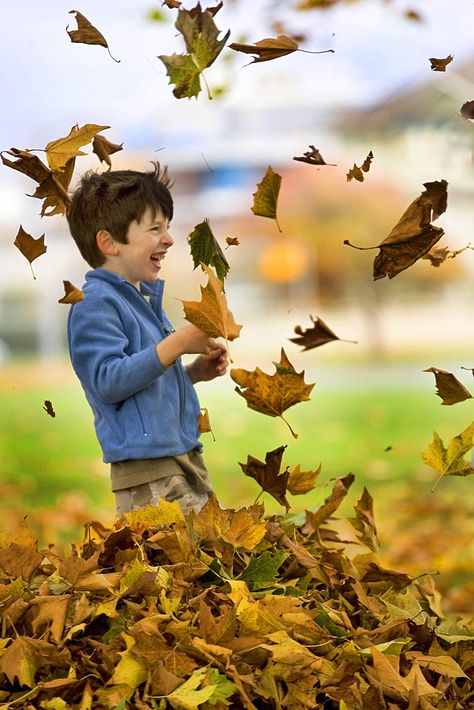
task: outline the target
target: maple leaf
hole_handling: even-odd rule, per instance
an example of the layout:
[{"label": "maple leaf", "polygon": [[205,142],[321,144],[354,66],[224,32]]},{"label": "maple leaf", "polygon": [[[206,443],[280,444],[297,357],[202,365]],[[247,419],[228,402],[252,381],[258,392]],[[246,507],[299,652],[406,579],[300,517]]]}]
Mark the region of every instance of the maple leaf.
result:
[{"label": "maple leaf", "polygon": [[282,179],[281,175],[273,171],[272,167],[269,166],[261,182],[257,184],[257,191],[253,194],[254,200],[251,210],[256,215],[274,219],[280,232],[282,231],[278,222],[277,215],[277,203]]},{"label": "maple leaf", "polygon": [[56,416],[52,403],[50,400],[45,400],[44,403],[43,408],[46,412],[47,414],[53,418]]},{"label": "maple leaf", "polygon": [[216,686],[211,684],[197,690],[204,680],[207,674],[207,668],[205,668],[196,669],[187,680],[166,696],[167,701],[177,710],[198,710],[199,705],[211,699],[215,692]]},{"label": "maple leaf", "polygon": [[110,127],[93,124],[86,124],[80,127],[76,124],[71,129],[68,135],[49,142],[45,147],[48,163],[51,169],[55,171],[63,169],[71,158],[78,156],[85,155],[79,148],[91,142],[97,133]]},{"label": "maple leaf", "polygon": [[464,103],[461,107],[460,112],[463,117],[467,119],[474,119],[474,100],[472,100]]},{"label": "maple leaf", "polygon": [[377,538],[377,531],[373,511],[373,499],[368,490],[364,487],[362,495],[360,499],[354,508],[357,515],[349,520],[355,529],[357,538],[371,550],[375,551],[380,544]]},{"label": "maple leaf", "polygon": [[282,550],[278,550],[274,552],[267,550],[257,557],[252,556],[248,564],[239,576],[239,580],[244,581],[247,585],[250,591],[261,590],[267,588],[274,587],[278,582],[278,570],[287,558],[289,553]]},{"label": "maple leaf", "polygon": [[419,259],[429,252],[444,234],[444,229],[432,225],[431,221],[437,219],[447,208],[447,184],[445,180],[423,183],[426,189],[411,203],[398,222],[383,242],[375,247],[357,247],[344,239],[344,243],[354,248],[363,250],[377,248],[381,250],[374,260],[373,269],[373,279],[377,280],[386,276],[392,278],[415,263]]},{"label": "maple leaf", "polygon": [[111,169],[111,164],[110,155],[122,150],[123,148],[123,143],[119,144],[115,144],[111,142],[106,138],[100,135],[95,135],[92,142],[93,151],[98,157],[101,162],[105,162]]},{"label": "maple leaf", "polygon": [[307,385],[304,381],[304,371],[297,373],[282,347],[280,362],[275,364],[276,373],[270,375],[257,368],[253,371],[237,368],[232,369],[230,373],[231,377],[238,386],[235,388],[237,393],[246,399],[248,407],[258,412],[274,417],[281,417],[290,430],[295,439],[297,435],[282,415],[285,410],[300,402],[308,400],[315,383]]},{"label": "maple leaf", "polygon": [[294,156],[293,160],[307,163],[313,165],[321,165],[336,166],[336,164],[330,164],[326,163],[321,154],[318,148],[317,150],[314,145],[310,145],[309,150],[305,152],[302,156]]},{"label": "maple leaf", "polygon": [[73,304],[83,300],[84,296],[84,292],[76,287],[68,280],[64,280],[63,283],[65,294],[62,298],[58,300],[58,303],[65,304]]},{"label": "maple leaf", "polygon": [[345,476],[336,480],[331,493],[325,500],[318,510],[314,512],[306,511],[306,528],[310,527],[314,530],[318,529],[323,523],[327,521],[338,508],[354,481],[354,475],[350,473]]},{"label": "maple leaf", "polygon": [[19,230],[15,239],[14,244],[29,262],[33,278],[36,279],[32,266],[32,262],[47,251],[47,247],[44,242],[45,236],[44,234],[37,238],[36,239],[24,230],[20,224]]},{"label": "maple leaf", "polygon": [[294,332],[299,336],[288,340],[302,346],[303,347],[303,351],[311,349],[336,340],[340,340],[342,342],[356,343],[356,341],[346,340],[339,338],[320,317],[314,317],[310,315],[310,317],[314,325],[309,329],[304,329],[299,325],[294,328]]},{"label": "maple leaf", "polygon": [[202,263],[214,267],[218,278],[223,281],[227,274],[230,267],[225,257],[219,244],[215,238],[207,218],[203,222],[195,226],[193,231],[189,234],[188,239],[195,268]]},{"label": "maple leaf", "polygon": [[301,471],[299,463],[293,470],[289,472],[287,483],[287,491],[293,495],[302,495],[307,493],[313,489],[318,478],[321,472],[321,463],[316,470]]},{"label": "maple leaf", "polygon": [[70,38],[72,43],[82,43],[92,45],[98,45],[106,48],[110,56],[115,62],[119,63],[121,61],[114,58],[111,53],[107,42],[105,38],[87,19],[83,14],[75,10],[72,10],[68,13],[74,15],[77,22],[78,30],[69,30],[66,26],[66,30]]},{"label": "maple leaf", "polygon": [[252,456],[248,455],[246,464],[240,463],[239,464],[245,474],[255,479],[264,491],[270,493],[280,504],[284,505],[287,511],[289,510],[289,504],[286,498],[287,482],[289,474],[288,468],[280,474],[281,460],[286,446],[284,445],[265,454],[265,463]]},{"label": "maple leaf", "polygon": [[447,66],[452,62],[454,57],[451,54],[444,58],[429,58],[431,65],[431,70],[434,71],[445,72]]},{"label": "maple leaf", "polygon": [[68,192],[68,188],[71,181],[74,170],[75,162],[75,158],[70,158],[63,169],[52,171],[44,181],[39,184],[32,197],[44,199],[41,211],[41,216],[52,216],[56,214],[64,214],[67,210],[71,202]]},{"label": "maple leaf", "polygon": [[239,337],[242,326],[235,322],[232,312],[228,309],[226,297],[223,290],[223,283],[207,265],[201,264],[202,269],[208,275],[208,282],[205,287],[201,286],[201,302],[182,300],[186,319],[211,337],[223,337],[227,341],[231,341]]},{"label": "maple leaf", "polygon": [[424,372],[431,372],[435,375],[435,379],[437,388],[436,394],[442,399],[442,405],[451,405],[473,397],[470,393],[458,379],[450,372],[435,367],[431,367],[424,370]]},{"label": "maple leaf", "polygon": [[226,237],[227,248],[230,246],[238,246],[240,243],[238,239],[239,238],[231,237]]},{"label": "maple leaf", "polygon": [[367,173],[369,170],[373,159],[373,155],[372,151],[370,151],[360,167],[354,163],[353,167],[348,172],[346,176],[347,177],[347,181],[351,181],[353,178],[360,182],[364,182],[364,173]]},{"label": "maple leaf", "polygon": [[306,53],[317,54],[332,52],[335,50],[313,51],[301,50],[298,43],[295,38],[280,33],[276,38],[265,38],[252,44],[238,43],[230,43],[229,48],[242,53],[255,55],[250,64],[268,61],[287,55],[299,50]]},{"label": "maple leaf", "polygon": [[[3,164],[26,175],[40,184],[50,176],[51,172],[47,166],[42,162],[40,158],[29,151],[15,148],[12,148],[8,151],[2,151],[1,156]],[[3,152],[17,159],[14,161],[4,157]]]},{"label": "maple leaf", "polygon": [[[192,10],[179,9],[175,27],[182,34],[188,54],[159,55],[159,59],[165,64],[170,81],[168,82],[176,85],[173,93],[176,98],[190,98],[199,94],[201,90],[200,77],[204,69],[212,65],[223,49],[231,31],[227,31],[222,39],[218,39],[220,32],[212,19],[220,7],[202,10],[199,2]],[[208,97],[212,98],[208,89]]]},{"label": "maple leaf", "polygon": [[474,473],[474,469],[471,464],[464,459],[465,454],[469,452],[473,447],[474,429],[474,421],[463,432],[451,439],[446,448],[443,441],[436,431],[433,432],[433,439],[428,448],[427,452],[422,453],[422,458],[426,464],[441,474],[432,489],[434,489],[443,476],[466,476]]}]

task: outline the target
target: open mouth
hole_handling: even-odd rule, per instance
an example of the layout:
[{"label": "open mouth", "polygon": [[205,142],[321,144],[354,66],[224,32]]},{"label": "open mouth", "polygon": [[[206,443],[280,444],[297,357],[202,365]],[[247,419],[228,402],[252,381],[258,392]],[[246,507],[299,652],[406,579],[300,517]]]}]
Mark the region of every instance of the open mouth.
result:
[{"label": "open mouth", "polygon": [[157,255],[152,255],[150,258],[152,262],[156,265],[159,265],[163,259],[165,255],[163,254],[155,254]]}]

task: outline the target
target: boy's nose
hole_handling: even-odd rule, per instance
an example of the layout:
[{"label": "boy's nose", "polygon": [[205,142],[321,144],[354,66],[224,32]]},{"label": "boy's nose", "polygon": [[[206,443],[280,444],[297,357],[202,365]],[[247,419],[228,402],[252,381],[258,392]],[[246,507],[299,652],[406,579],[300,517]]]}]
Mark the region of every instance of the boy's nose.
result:
[{"label": "boy's nose", "polygon": [[162,241],[168,246],[168,247],[173,245],[174,244],[174,240],[169,231],[167,229],[166,231]]}]

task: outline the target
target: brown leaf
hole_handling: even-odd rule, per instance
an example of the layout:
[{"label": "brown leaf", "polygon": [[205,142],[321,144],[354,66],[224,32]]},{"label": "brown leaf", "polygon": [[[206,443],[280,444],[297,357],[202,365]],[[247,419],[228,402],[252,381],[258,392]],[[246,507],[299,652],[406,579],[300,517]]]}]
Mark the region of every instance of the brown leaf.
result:
[{"label": "brown leaf", "polygon": [[[308,329],[304,329],[299,325],[294,328],[294,332],[299,336],[295,338],[290,338],[290,341],[302,346],[304,351],[311,349],[336,340],[341,340],[329,327],[321,318],[310,315],[310,318],[314,324],[312,328]],[[356,341],[345,340],[345,342],[350,342],[355,343]]]},{"label": "brown leaf", "polygon": [[228,246],[238,246],[240,243],[238,239],[239,238],[231,237],[226,237],[226,240],[225,240]]},{"label": "brown leaf", "polygon": [[71,181],[74,170],[75,162],[75,158],[70,158],[63,169],[53,170],[44,181],[40,183],[32,197],[44,199],[41,211],[41,216],[52,216],[58,214],[64,214],[67,210],[71,202],[68,192],[68,188]]},{"label": "brown leaf", "polygon": [[274,219],[280,232],[282,231],[278,222],[277,215],[277,203],[282,179],[281,175],[277,173],[269,166],[261,182],[257,184],[257,190],[253,195],[254,201],[251,210],[256,215]]},{"label": "brown leaf", "polygon": [[280,473],[281,460],[286,446],[282,446],[265,454],[265,463],[248,454],[246,464],[239,463],[244,473],[257,481],[264,491],[270,493],[280,504],[284,505],[287,511],[289,510],[289,504],[286,498],[287,482],[289,474],[288,468],[282,473]]},{"label": "brown leaf", "polygon": [[200,413],[198,417],[198,431],[201,433],[208,433],[212,432],[208,410],[207,408],[201,408]]},{"label": "brown leaf", "polygon": [[27,150],[21,150],[16,148],[12,148],[5,153],[17,159],[15,161],[5,158],[2,151],[1,156],[3,164],[26,175],[40,184],[50,176],[51,172],[47,166],[41,161],[39,157]]},{"label": "brown leaf", "polygon": [[330,164],[326,163],[321,154],[318,148],[317,150],[314,145],[310,145],[308,151],[304,152],[302,156],[294,156],[292,160],[304,162],[313,165],[323,165],[336,166],[336,164]]},{"label": "brown leaf", "polygon": [[285,35],[279,35],[275,38],[265,38],[253,44],[235,43],[230,43],[229,48],[239,52],[255,55],[251,63],[263,62],[275,59],[292,53],[299,49],[298,43],[292,38]]},{"label": "brown leaf", "polygon": [[206,286],[201,288],[201,301],[188,301],[182,300],[186,319],[211,337],[222,337],[231,341],[239,337],[242,326],[237,324],[232,313],[228,308],[227,301],[223,288],[223,282],[216,276],[211,268],[202,263],[201,267],[208,277],[208,282]]},{"label": "brown leaf", "polygon": [[55,595],[56,596],[36,596],[33,601],[31,607],[35,615],[31,622],[33,631],[36,634],[46,625],[53,641],[57,644],[61,642],[67,614],[70,597],[66,595],[61,596]]},{"label": "brown leaf", "polygon": [[[20,224],[19,230],[15,239],[14,244],[30,263],[30,268],[33,261],[47,251],[47,248],[44,243],[45,235],[44,234],[37,238],[36,239],[24,230]],[[31,267],[33,278],[36,279],[33,269]]]},{"label": "brown leaf", "polygon": [[404,15],[406,19],[416,22],[421,22],[423,21],[423,17],[419,12],[414,10],[409,9],[405,11]]},{"label": "brown leaf", "polygon": [[474,100],[470,101],[468,101],[463,104],[460,110],[461,115],[465,118],[468,119],[474,119]]},{"label": "brown leaf", "polygon": [[59,299],[58,303],[67,304],[74,304],[84,299],[84,292],[76,287],[68,280],[64,280],[63,283],[65,292],[65,296]]},{"label": "brown leaf", "polygon": [[429,260],[432,266],[438,267],[448,259],[452,251],[447,247],[435,247],[422,257],[422,259]]},{"label": "brown leaf", "polygon": [[89,21],[86,17],[76,10],[72,10],[68,13],[74,15],[77,22],[78,30],[69,30],[66,26],[66,30],[70,38],[73,43],[82,43],[92,45],[97,45],[105,47],[112,59],[118,63],[120,60],[115,59],[111,54],[108,44],[105,38]]},{"label": "brown leaf", "polygon": [[299,464],[293,470],[289,472],[287,483],[287,489],[290,494],[295,495],[300,495],[305,494],[312,490],[315,486],[316,481],[321,472],[321,463],[316,470],[301,471]]},{"label": "brown leaf", "polygon": [[437,388],[436,394],[442,399],[442,405],[450,405],[472,398],[471,394],[457,378],[450,372],[435,367],[431,367],[424,370],[426,372],[431,372],[435,375],[435,379]]},{"label": "brown leaf", "polygon": [[48,163],[52,171],[57,171],[65,168],[69,160],[77,156],[86,155],[79,148],[91,142],[98,132],[109,128],[109,126],[93,124],[86,124],[80,127],[76,124],[71,129],[68,135],[49,142],[45,147]]},{"label": "brown leaf", "polygon": [[32,545],[19,544],[12,541],[8,547],[0,548],[0,566],[3,571],[13,579],[20,578],[28,583],[40,566],[44,556],[42,552],[40,552]]},{"label": "brown leaf", "polygon": [[304,381],[304,371],[297,373],[282,347],[280,362],[275,364],[276,372],[272,375],[265,373],[257,367],[253,372],[238,368],[231,369],[230,375],[237,385],[236,389],[237,393],[246,399],[248,407],[258,412],[274,417],[279,416],[284,420],[295,438],[297,437],[286,420],[282,416],[282,412],[300,402],[308,400],[315,383],[307,385]]},{"label": "brown leaf", "polygon": [[368,172],[373,158],[373,154],[371,150],[360,167],[354,163],[353,167],[348,172],[346,176],[347,177],[347,181],[351,181],[353,178],[360,182],[364,181],[364,173]]},{"label": "brown leaf", "polygon": [[115,144],[111,142],[106,138],[100,135],[96,135],[93,139],[92,145],[93,147],[93,151],[98,157],[101,162],[105,162],[111,169],[111,164],[110,155],[122,150],[123,148],[123,143],[119,144]]},{"label": "brown leaf", "polygon": [[53,418],[56,416],[52,403],[50,400],[45,400],[44,403],[43,408],[46,412],[47,414]]},{"label": "brown leaf", "polygon": [[430,64],[431,62],[431,67],[430,67],[432,71],[436,71],[445,72],[447,65],[453,61],[453,55],[449,55],[444,58],[429,58]]},{"label": "brown leaf", "polygon": [[331,494],[325,500],[318,510],[314,512],[306,511],[306,527],[310,526],[314,530],[318,529],[323,523],[327,521],[338,508],[354,481],[354,475],[350,473],[343,477],[337,480],[334,485]]},{"label": "brown leaf", "polygon": [[447,184],[445,180],[427,183],[423,183],[426,189],[410,205],[390,233],[378,247],[356,247],[347,240],[343,243],[358,249],[366,249],[379,248],[380,252],[375,258],[373,268],[373,279],[377,280],[386,276],[392,278],[415,263],[419,259],[429,252],[444,234],[444,229],[431,225],[431,220],[436,220],[447,208]]},{"label": "brown leaf", "polygon": [[355,529],[357,538],[371,550],[375,551],[380,544],[377,538],[377,531],[373,511],[373,498],[365,487],[360,499],[354,508],[357,515],[349,520]]}]

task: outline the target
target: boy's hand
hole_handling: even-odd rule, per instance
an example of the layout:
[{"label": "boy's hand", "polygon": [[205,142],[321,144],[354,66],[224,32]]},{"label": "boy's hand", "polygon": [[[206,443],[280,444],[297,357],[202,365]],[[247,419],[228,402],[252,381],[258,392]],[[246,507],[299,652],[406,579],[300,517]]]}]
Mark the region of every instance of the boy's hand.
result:
[{"label": "boy's hand", "polygon": [[202,381],[209,381],[217,377],[223,376],[226,372],[229,364],[228,359],[228,355],[226,347],[218,342],[214,341],[214,345],[212,350],[206,354],[201,354],[186,368],[189,376],[193,384]]},{"label": "boy's hand", "polygon": [[201,330],[193,325],[189,324],[181,328],[165,338],[156,346],[156,352],[161,363],[166,367],[170,365],[179,357],[184,354],[202,354],[203,356],[211,354],[218,348],[220,353],[222,346],[217,344],[214,338],[209,336]]}]

